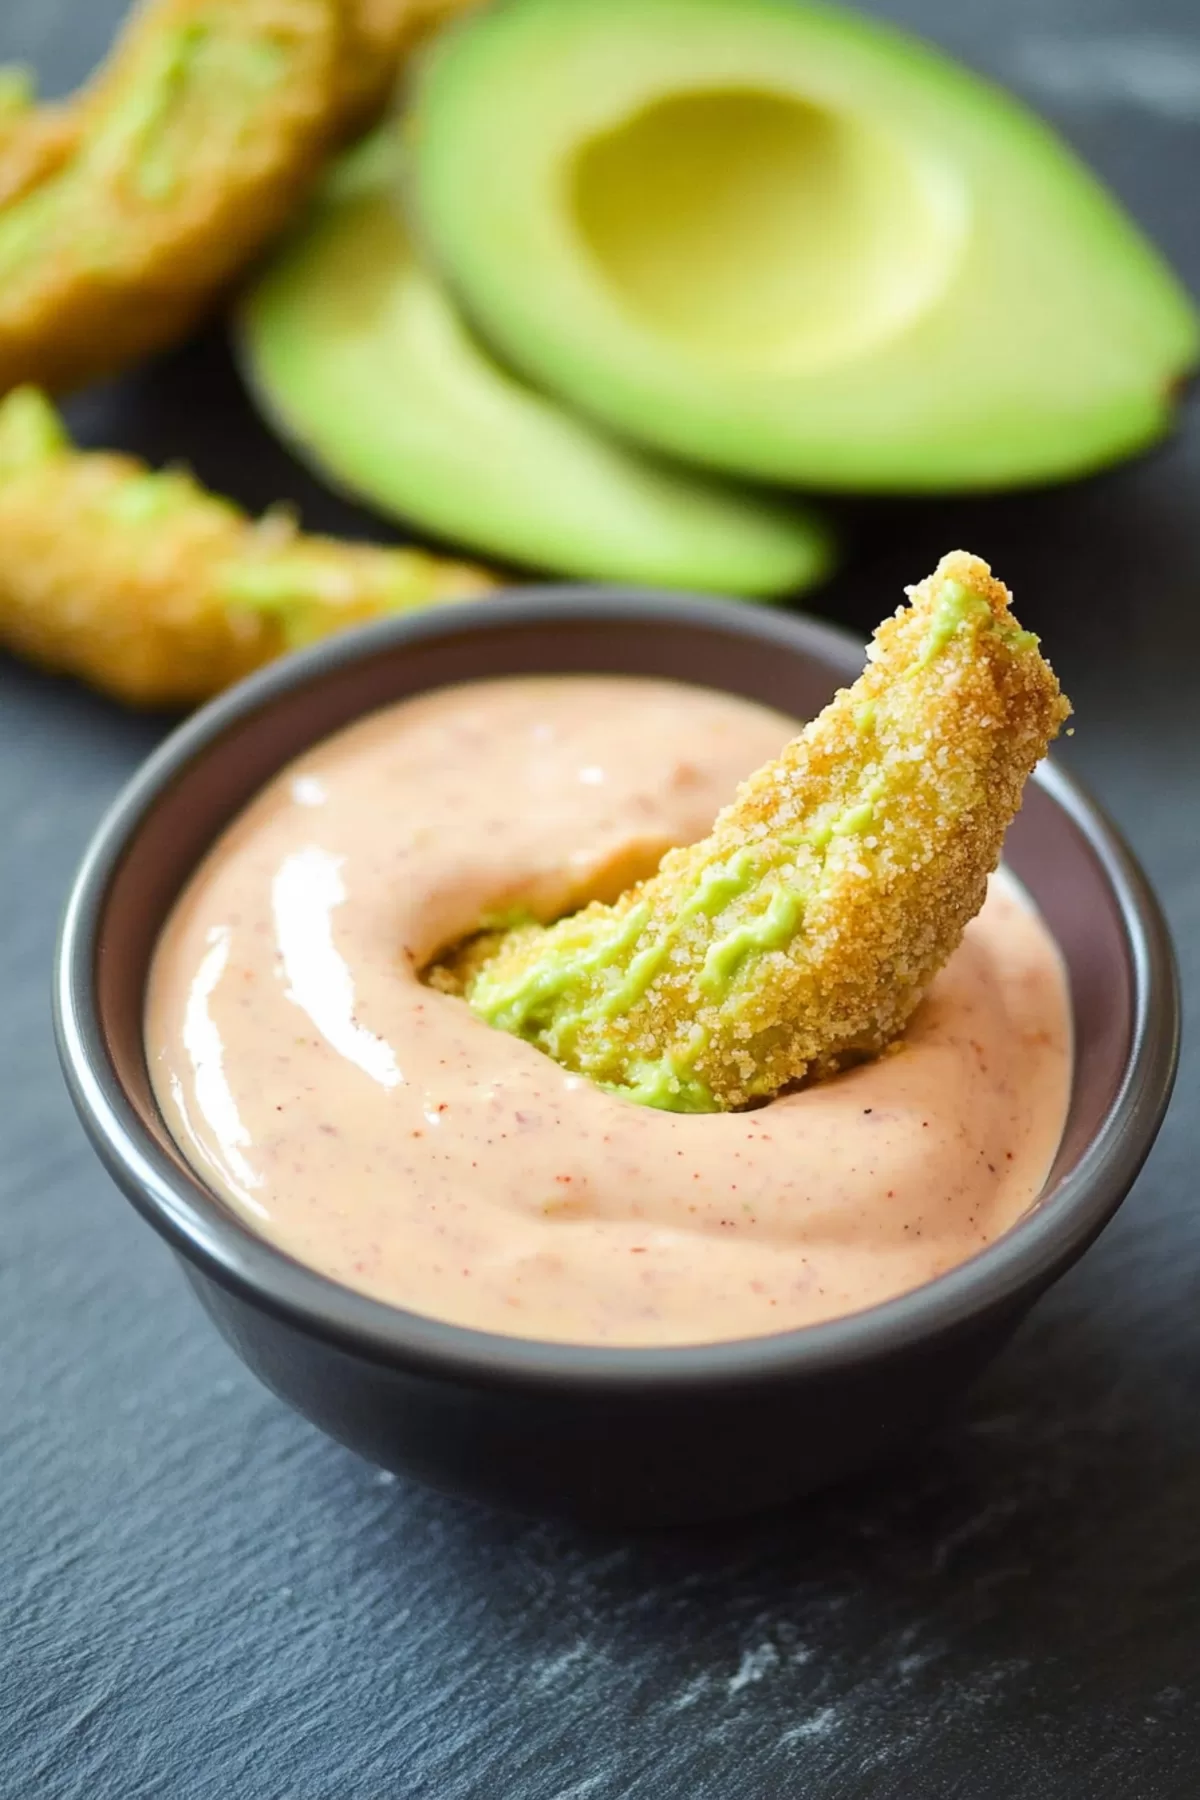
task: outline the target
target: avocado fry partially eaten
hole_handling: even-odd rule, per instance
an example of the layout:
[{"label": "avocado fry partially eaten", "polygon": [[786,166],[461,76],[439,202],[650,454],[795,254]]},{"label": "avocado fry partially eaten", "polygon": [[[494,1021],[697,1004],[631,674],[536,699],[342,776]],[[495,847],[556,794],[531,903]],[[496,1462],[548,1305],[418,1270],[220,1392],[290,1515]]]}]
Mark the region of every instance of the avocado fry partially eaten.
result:
[{"label": "avocado fry partially eaten", "polygon": [[1140,448],[1168,428],[1180,377],[1196,364],[1196,309],[1152,247],[1066,146],[1020,104],[931,48],[861,14],[804,0],[510,0],[452,29],[432,48],[415,96],[413,192],[424,236],[477,327],[517,369],[634,440],[725,471],[814,488],[905,491],[986,488],[1078,474]]},{"label": "avocado fry partially eaten", "polygon": [[703,841],[668,853],[657,872],[609,906],[596,903],[548,927],[532,924],[482,936],[432,972],[432,984],[463,995],[481,1019],[529,1040],[567,1068],[640,1103],[674,1111],[723,1111],[769,1098],[790,1084],[833,1072],[846,1061],[878,1053],[896,1039],[983,900],[1026,780],[1070,710],[1034,636],[1013,619],[1007,591],[978,559],[957,551],[876,631],[864,673],[742,788]]}]

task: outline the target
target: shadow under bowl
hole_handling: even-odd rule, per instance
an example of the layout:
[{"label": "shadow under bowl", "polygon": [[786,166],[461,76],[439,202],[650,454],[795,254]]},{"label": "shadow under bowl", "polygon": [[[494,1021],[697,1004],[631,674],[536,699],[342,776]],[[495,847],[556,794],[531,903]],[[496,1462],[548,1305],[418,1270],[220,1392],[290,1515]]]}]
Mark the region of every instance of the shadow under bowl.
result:
[{"label": "shadow under bowl", "polygon": [[862,643],[835,627],[758,607],[624,590],[541,587],[368,626],[271,667],[223,696],[175,731],[126,788],[96,832],[69,897],[56,963],[55,1016],[60,1056],[74,1103],[103,1164],[138,1209],[174,1249],[207,1311],[247,1365],[277,1394],[368,1459],[446,1489],[525,1509],[639,1525],[716,1518],[779,1503],[863,1466],[922,1429],[997,1351],[1035,1300],[1086,1249],[1128,1192],[1161,1124],[1175,1073],[1179,1018],[1177,980],[1166,926],[1144,878],[1112,827],[1074,782],[1051,764],[1039,769],[1007,841],[1006,860],[1034,898],[1061,949],[1069,974],[1076,1049],[1070,1111],[1058,1156],[1039,1201],[1006,1236],[942,1278],[866,1312],[771,1337],[675,1348],[601,1348],[532,1341],[479,1332],[391,1307],[334,1283],[260,1238],[191,1171],[167,1132],[152,1095],[143,1048],[143,1003],[153,946],[172,904],[217,835],[283,764],[368,711],[447,684],[506,675],[596,673],[679,678],[809,717],[862,667]]}]

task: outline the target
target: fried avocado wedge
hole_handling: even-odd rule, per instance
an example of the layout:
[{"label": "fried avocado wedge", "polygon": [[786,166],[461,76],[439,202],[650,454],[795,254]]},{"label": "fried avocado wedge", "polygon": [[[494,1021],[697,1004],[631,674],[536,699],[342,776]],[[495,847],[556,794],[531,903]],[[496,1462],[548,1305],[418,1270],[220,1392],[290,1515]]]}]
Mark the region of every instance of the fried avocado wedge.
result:
[{"label": "fried avocado wedge", "polygon": [[[135,13],[95,81],[63,109],[22,121],[19,102],[9,105],[7,203],[0,207],[0,391],[29,380],[52,389],[68,388],[175,341],[291,214],[314,178],[328,144],[340,75],[344,31],[339,0],[150,0]],[[4,134],[0,130],[0,178],[5,174]],[[41,166],[23,173],[22,157]]]},{"label": "fried avocado wedge", "polygon": [[37,106],[35,87],[29,72],[20,65],[0,64],[0,209],[63,166],[77,145],[82,111],[71,103]]},{"label": "fried avocado wedge", "polygon": [[608,906],[596,904],[551,926],[530,925],[478,941],[438,984],[458,986],[478,1016],[533,1043],[564,1066],[636,1102],[669,1110],[702,1112],[740,1108],[892,1044],[978,909],[1027,779],[1070,711],[1035,637],[1013,619],[1006,590],[977,558],[955,551],[876,632],[864,671],[772,762],[750,777],[704,841],[667,853],[657,873]]},{"label": "fried avocado wedge", "polygon": [[277,511],[255,522],[233,503],[208,493],[184,470],[153,471],[128,456],[74,449],[54,408],[38,390],[21,387],[0,402],[0,645],[51,671],[74,675],[129,705],[174,708],[198,703],[282,652],[358,622],[482,592],[494,584],[482,570],[408,549],[346,543],[299,532],[291,516]]},{"label": "fried avocado wedge", "polygon": [[350,136],[372,124],[386,106],[400,68],[411,52],[447,21],[481,4],[481,0],[344,0],[344,38],[337,108],[340,133]]}]

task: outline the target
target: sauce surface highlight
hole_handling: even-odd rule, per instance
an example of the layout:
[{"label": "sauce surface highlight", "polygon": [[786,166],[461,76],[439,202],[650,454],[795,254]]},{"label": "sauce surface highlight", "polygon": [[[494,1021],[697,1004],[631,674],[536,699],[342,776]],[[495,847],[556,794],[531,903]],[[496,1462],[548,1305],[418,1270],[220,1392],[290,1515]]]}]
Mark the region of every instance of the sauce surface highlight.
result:
[{"label": "sauce surface highlight", "polygon": [[1056,946],[1013,882],[995,877],[986,905],[915,1015],[899,1052],[746,1114],[676,1115],[632,1105],[599,1090],[420,982],[419,970],[488,914],[525,906],[548,918],[650,873],[667,846],[701,837],[742,778],[780,751],[795,723],[753,703],[664,681],[562,676],[474,683],[402,702],[345,729],[286,768],[227,830],[182,895],[155,951],[145,1025],[150,1073],[167,1125],[190,1163],[261,1235],[338,1282],[419,1313],[510,1335],[605,1345],[708,1342],[785,1330],[858,1310],[929,1281],[1009,1230],[1038,1194],[1061,1137],[1070,1083],[1070,1004]]}]

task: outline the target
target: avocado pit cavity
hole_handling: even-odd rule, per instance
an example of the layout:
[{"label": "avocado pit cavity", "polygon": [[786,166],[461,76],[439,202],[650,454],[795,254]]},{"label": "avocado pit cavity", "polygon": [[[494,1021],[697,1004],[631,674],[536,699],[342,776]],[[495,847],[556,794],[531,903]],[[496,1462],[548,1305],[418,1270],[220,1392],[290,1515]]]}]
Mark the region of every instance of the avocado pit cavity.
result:
[{"label": "avocado pit cavity", "polygon": [[965,225],[963,198],[953,173],[853,114],[766,90],[711,90],[667,94],[580,147],[572,169],[571,192],[575,223],[588,253],[631,316],[688,353],[737,364],[802,370],[835,364],[900,331],[938,298],[955,271]]}]

